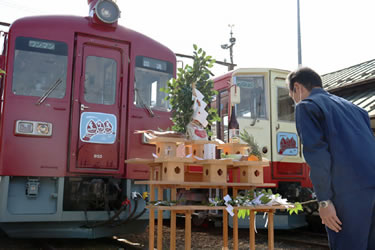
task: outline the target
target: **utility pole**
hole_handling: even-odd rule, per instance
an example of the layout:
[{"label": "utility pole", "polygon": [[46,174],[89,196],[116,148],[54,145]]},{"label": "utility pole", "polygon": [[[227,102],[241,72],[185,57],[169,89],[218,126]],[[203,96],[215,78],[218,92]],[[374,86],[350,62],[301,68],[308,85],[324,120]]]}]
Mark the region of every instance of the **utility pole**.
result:
[{"label": "utility pole", "polygon": [[298,47],[298,66],[299,68],[302,64],[301,43],[301,38],[300,21],[300,2],[301,1],[297,0],[297,31]]},{"label": "utility pole", "polygon": [[234,69],[233,56],[233,47],[236,41],[236,38],[233,37],[233,33],[232,28],[234,27],[233,23],[231,26],[229,23],[228,27],[230,27],[230,38],[229,40],[230,44],[225,44],[221,45],[221,48],[224,49],[229,49],[230,53],[230,62],[231,62],[229,66],[228,67],[228,71],[232,70]]}]

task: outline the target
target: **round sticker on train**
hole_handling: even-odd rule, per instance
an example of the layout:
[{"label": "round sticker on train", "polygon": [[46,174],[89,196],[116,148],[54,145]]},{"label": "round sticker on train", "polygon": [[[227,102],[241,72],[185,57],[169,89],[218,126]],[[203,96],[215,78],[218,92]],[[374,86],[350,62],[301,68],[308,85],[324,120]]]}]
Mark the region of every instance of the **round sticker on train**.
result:
[{"label": "round sticker on train", "polygon": [[84,112],[81,114],[80,125],[80,140],[83,142],[90,143],[109,144],[113,144],[116,139],[117,123],[117,119],[115,115],[111,114],[102,113],[94,112]]}]

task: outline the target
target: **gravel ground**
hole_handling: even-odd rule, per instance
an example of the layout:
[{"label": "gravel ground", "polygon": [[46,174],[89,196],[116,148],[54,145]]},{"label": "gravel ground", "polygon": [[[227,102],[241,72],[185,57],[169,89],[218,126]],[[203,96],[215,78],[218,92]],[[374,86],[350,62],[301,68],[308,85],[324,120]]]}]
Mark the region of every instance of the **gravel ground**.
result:
[{"label": "gravel ground", "polygon": [[[141,234],[137,234],[125,235],[117,240],[108,238],[87,240],[86,239],[11,239],[0,235],[0,250],[19,249],[35,250],[52,249],[65,249],[69,250],[73,249],[82,250],[144,250],[149,248],[148,227],[145,232]],[[275,239],[274,244],[276,250],[299,249],[328,249],[328,240],[321,228],[321,223],[319,230],[302,229],[292,230],[274,230]],[[197,249],[222,250],[222,228],[213,226],[213,224],[205,223],[201,227],[192,226],[192,238],[191,245],[193,250]],[[184,220],[177,218],[176,245],[178,250],[184,250]],[[267,230],[262,230],[258,229],[258,233],[256,233],[256,250],[263,250],[267,249],[268,242],[267,235]],[[249,249],[249,233],[248,229],[239,229],[239,249],[244,250]],[[170,240],[169,235],[170,230],[169,225],[169,220],[165,220],[163,227],[163,249],[169,249]],[[232,229],[228,227],[229,249],[233,249],[233,242],[232,238],[233,234]],[[322,244],[322,246],[312,246],[311,242]],[[156,246],[156,232],[154,246]],[[302,240],[306,242],[295,242]]]},{"label": "gravel ground", "polygon": [[[192,239],[191,243],[192,249],[205,249],[220,250],[222,247],[222,229],[211,226],[204,227],[192,227]],[[285,239],[289,239],[295,237],[296,240],[301,238],[301,234],[297,233],[294,231],[280,231],[275,230],[275,249],[283,250],[292,249],[294,250],[299,249],[328,249],[328,247],[311,246],[306,244],[287,241]],[[128,235],[124,237],[128,241],[139,244],[139,246],[133,249],[148,249],[148,229],[143,234],[133,235]],[[264,250],[268,249],[267,231],[258,229],[258,233],[256,235],[256,250]],[[239,249],[244,250],[249,249],[249,231],[246,229],[239,229]],[[177,227],[176,238],[177,244],[176,242],[177,249],[184,249],[184,227],[181,223]],[[170,239],[168,222],[164,222],[163,229],[163,249],[169,249]],[[229,248],[233,250],[232,230],[230,227],[228,232],[229,242]],[[327,239],[323,237],[319,237],[319,239],[313,239],[317,242],[323,244],[328,243]],[[309,236],[303,235],[302,237],[307,241],[314,241]],[[155,239],[154,246],[157,247],[156,236],[156,231],[155,233]]]}]

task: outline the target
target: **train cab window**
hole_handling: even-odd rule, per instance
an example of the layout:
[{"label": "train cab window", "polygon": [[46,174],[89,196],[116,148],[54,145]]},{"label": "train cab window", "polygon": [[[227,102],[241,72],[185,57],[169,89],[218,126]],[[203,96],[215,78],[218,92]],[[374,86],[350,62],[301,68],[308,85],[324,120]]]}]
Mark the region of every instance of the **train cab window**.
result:
[{"label": "train cab window", "polygon": [[260,118],[267,119],[266,104],[265,95],[264,76],[235,76],[233,80],[236,85],[240,87],[240,104],[236,104],[237,118]]},{"label": "train cab window", "polygon": [[220,123],[215,121],[212,125],[211,129],[213,133],[212,139],[216,139],[216,138],[224,141],[228,141],[228,118],[229,98],[229,94],[228,90],[223,90],[225,91],[220,91],[218,96],[211,103],[211,107],[214,108],[218,109],[218,114],[221,119]]},{"label": "train cab window", "polygon": [[117,67],[117,63],[114,59],[94,56],[86,56],[85,73],[85,79],[84,94],[84,98],[86,102],[91,103],[109,105],[113,105],[115,102],[116,91]]},{"label": "train cab window", "polygon": [[66,43],[57,41],[43,40],[25,37],[17,37],[16,40],[14,58],[12,91],[15,95],[30,96],[35,96],[39,97],[48,94],[48,98],[64,98],[66,91],[67,59],[68,48]]},{"label": "train cab window", "polygon": [[134,91],[134,98],[133,102],[136,106],[140,107],[144,107],[144,106],[164,111],[169,111],[169,103],[165,100],[166,94],[159,89],[167,87],[167,82],[172,78],[173,74],[173,64],[169,62],[146,57],[141,56],[137,56],[136,61]]},{"label": "train cab window", "polygon": [[294,105],[292,98],[289,95],[289,91],[287,88],[283,88],[279,87],[278,89],[277,87],[277,105],[278,111],[277,109],[278,115],[278,120],[282,121],[286,121],[295,122]]}]

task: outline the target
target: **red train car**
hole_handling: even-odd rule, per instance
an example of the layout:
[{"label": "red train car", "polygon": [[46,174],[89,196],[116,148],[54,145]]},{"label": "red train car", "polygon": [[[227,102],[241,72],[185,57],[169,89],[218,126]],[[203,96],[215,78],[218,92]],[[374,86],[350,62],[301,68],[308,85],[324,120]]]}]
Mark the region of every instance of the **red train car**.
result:
[{"label": "red train car", "polygon": [[16,20],[5,34],[4,47],[1,55],[0,67],[7,72],[1,79],[0,168],[0,228],[10,236],[17,237],[74,237],[93,238],[143,230],[147,222],[148,214],[144,208],[145,204],[141,194],[147,191],[146,186],[134,185],[134,179],[148,179],[148,168],[137,165],[127,165],[123,162],[129,158],[151,156],[154,147],[143,143],[141,135],[134,134],[135,130],[166,128],[171,126],[168,104],[164,100],[165,94],[159,90],[175,75],[176,58],[174,53],[163,45],[144,35],[125,27],[120,26],[117,21],[120,11],[112,0],[88,0],[90,15],[86,17],[70,16],[45,16],[27,17]]}]

